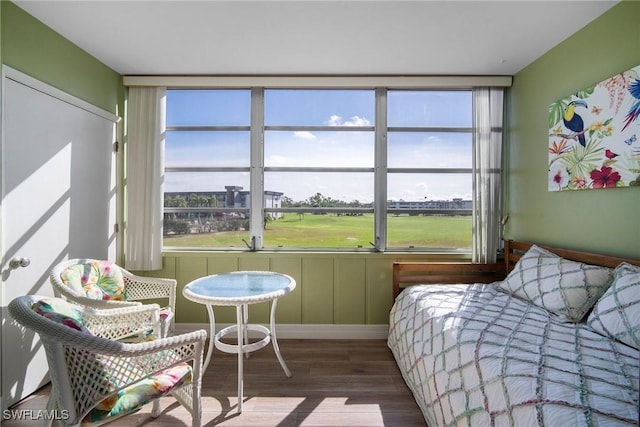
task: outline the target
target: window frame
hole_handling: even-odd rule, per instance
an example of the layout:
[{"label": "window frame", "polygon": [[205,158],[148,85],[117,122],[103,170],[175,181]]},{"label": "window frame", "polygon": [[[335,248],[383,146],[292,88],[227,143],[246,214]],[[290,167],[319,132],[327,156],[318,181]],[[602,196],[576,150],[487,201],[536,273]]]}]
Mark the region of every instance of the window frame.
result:
[{"label": "window frame", "polygon": [[[163,246],[163,250],[185,250],[300,251],[361,252],[444,252],[461,253],[460,250],[423,247],[387,247],[387,216],[392,212],[400,212],[397,208],[389,208],[387,198],[387,183],[389,174],[402,173],[464,173],[473,177],[473,168],[408,168],[387,166],[388,136],[390,132],[457,132],[474,133],[475,123],[470,128],[401,126],[387,127],[388,108],[387,95],[392,90],[431,91],[456,91],[460,90],[472,92],[472,87],[407,87],[403,88],[375,87],[357,87],[374,91],[374,126],[301,126],[265,125],[264,106],[264,92],[272,87],[254,87],[249,88],[237,87],[218,87],[227,90],[232,89],[251,90],[251,109],[249,126],[167,126],[167,130],[174,131],[186,130],[249,131],[250,137],[250,167],[165,167],[165,172],[249,172],[250,192],[250,208],[165,208],[165,212],[192,210],[200,212],[248,212],[250,225],[250,242],[245,241],[246,247],[185,247]],[[269,131],[328,131],[374,131],[374,167],[358,168],[308,167],[286,167],[264,166],[264,134]],[[308,207],[296,208],[290,207],[270,208],[264,207],[264,172],[362,172],[373,173],[374,200],[372,208],[320,208]],[[374,225],[372,246],[367,248],[314,246],[315,247],[264,247],[264,214],[278,213],[303,213],[318,212],[341,213],[349,212],[374,213]],[[413,213],[442,214],[448,210],[412,210]],[[310,88],[324,90],[343,90],[348,89],[337,85]],[[167,90],[179,90],[185,87],[168,87]],[[284,87],[288,89],[310,89],[302,87]],[[215,87],[204,87],[200,89],[208,90],[219,89]],[[471,253],[470,247],[462,253]]]},{"label": "window frame", "polygon": [[[473,140],[475,128],[473,121],[474,114],[472,110],[472,122],[471,127],[453,126],[449,127],[427,126],[388,126],[385,115],[384,141],[385,154],[384,158],[386,171],[384,180],[388,180],[389,175],[398,174],[468,174],[473,181],[473,166],[467,168],[401,167],[388,167],[386,163],[388,159],[388,139],[389,133],[470,133],[472,138],[471,155],[473,151]],[[460,210],[442,209],[423,209],[391,208],[386,204],[384,210],[385,225],[384,230],[384,252],[398,251],[409,252],[413,251],[426,252],[432,251],[460,252],[456,249],[444,250],[440,248],[433,248],[417,247],[399,248],[388,247],[388,228],[385,220],[389,214],[399,213],[410,213],[428,216],[447,214],[461,214]],[[433,91],[444,92],[465,91],[473,95],[473,89],[422,88],[420,89],[409,88],[405,89],[389,89],[384,91],[385,103],[389,92],[393,91],[398,92],[402,91],[425,92]],[[467,215],[472,216],[473,208],[462,210]],[[469,101],[473,109],[473,102],[472,97]],[[468,252],[472,252],[470,245]],[[387,200],[385,191],[385,200]]]}]

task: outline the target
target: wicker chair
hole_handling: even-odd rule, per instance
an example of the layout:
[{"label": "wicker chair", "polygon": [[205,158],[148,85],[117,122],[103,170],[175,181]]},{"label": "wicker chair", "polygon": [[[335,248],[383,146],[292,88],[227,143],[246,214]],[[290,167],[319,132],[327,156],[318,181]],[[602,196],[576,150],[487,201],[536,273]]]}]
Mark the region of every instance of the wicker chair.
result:
[{"label": "wicker chair", "polygon": [[63,298],[78,304],[101,309],[141,305],[143,300],[167,300],[167,305],[161,309],[161,336],[165,337],[174,332],[176,291],[177,283],[174,279],[147,277],[135,275],[123,268],[109,261],[90,259],[71,259],[58,264],[51,270],[50,279],[55,296]]},{"label": "wicker chair", "polygon": [[57,421],[62,425],[99,425],[136,411],[145,404],[153,401],[152,417],[160,415],[159,397],[171,394],[192,413],[192,426],[201,426],[201,403],[200,398],[203,349],[207,334],[204,330],[155,340],[150,337],[139,343],[125,343],[117,340],[121,337],[143,332],[159,322],[159,306],[155,304],[104,310],[80,306],[58,298],[26,295],[16,298],[8,306],[10,314],[21,325],[38,333],[46,353],[52,386],[47,408],[62,416]]}]

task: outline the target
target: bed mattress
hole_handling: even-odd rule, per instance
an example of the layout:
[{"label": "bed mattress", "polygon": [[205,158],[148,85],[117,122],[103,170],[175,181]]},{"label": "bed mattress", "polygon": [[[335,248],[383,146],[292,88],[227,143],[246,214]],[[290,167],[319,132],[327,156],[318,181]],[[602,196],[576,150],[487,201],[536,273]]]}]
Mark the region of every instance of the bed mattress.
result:
[{"label": "bed mattress", "polygon": [[409,287],[398,296],[390,314],[389,347],[429,426],[433,427],[448,426],[621,426],[638,425],[640,354],[638,350],[596,333],[584,324],[562,323],[554,319],[547,311],[498,290],[491,284],[467,285],[422,285]]}]

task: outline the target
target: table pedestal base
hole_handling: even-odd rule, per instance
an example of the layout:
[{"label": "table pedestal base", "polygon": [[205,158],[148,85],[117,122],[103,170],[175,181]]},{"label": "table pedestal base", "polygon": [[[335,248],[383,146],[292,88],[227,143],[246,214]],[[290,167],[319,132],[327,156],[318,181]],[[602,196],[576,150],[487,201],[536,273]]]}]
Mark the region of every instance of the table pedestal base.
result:
[{"label": "table pedestal base", "polygon": [[[210,337],[212,337],[213,345],[210,343],[204,365],[205,371],[211,359],[212,350],[214,346],[221,351],[228,353],[236,353],[238,357],[238,401],[237,412],[242,413],[243,395],[243,355],[248,357],[251,352],[256,351],[272,343],[277,358],[286,376],[291,377],[292,375],[284,360],[281,356],[275,333],[275,311],[277,299],[272,302],[269,328],[262,325],[248,323],[248,304],[237,305],[236,310],[237,324],[226,327],[214,334],[215,328],[215,322],[212,309],[210,305],[206,306],[210,318],[211,332]],[[253,331],[264,335],[261,339],[253,343],[249,343],[248,331]],[[236,335],[238,344],[230,344],[220,341],[225,337],[235,333]]]}]

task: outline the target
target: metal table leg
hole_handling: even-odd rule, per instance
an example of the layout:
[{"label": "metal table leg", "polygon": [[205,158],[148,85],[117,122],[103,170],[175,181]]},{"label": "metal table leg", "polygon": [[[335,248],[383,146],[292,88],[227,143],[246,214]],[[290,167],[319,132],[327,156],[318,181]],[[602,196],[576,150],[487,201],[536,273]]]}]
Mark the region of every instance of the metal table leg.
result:
[{"label": "metal table leg", "polygon": [[292,375],[290,371],[280,353],[275,330],[275,313],[277,302],[277,298],[273,300],[271,309],[270,320],[270,334],[272,338],[272,344],[277,358],[279,362],[287,377],[291,377]]},{"label": "metal table leg", "polygon": [[203,374],[205,372],[210,362],[212,356],[213,348],[215,345],[215,319],[212,307],[210,304],[205,304],[208,313],[210,325],[209,337],[209,341],[207,353],[202,369]]},{"label": "metal table leg", "polygon": [[236,305],[237,329],[237,359],[238,371],[237,375],[238,385],[238,389],[237,393],[238,397],[237,412],[239,415],[242,411],[243,397],[243,344],[246,338],[247,332],[246,334],[245,322],[243,314],[243,305]]}]

